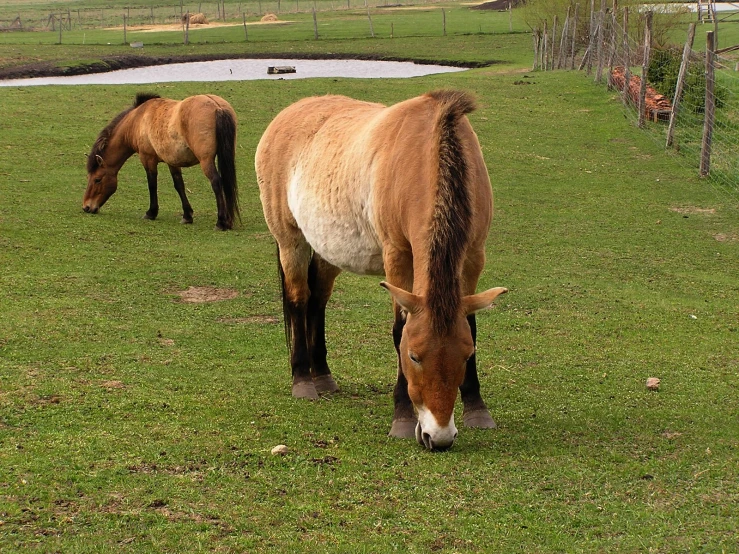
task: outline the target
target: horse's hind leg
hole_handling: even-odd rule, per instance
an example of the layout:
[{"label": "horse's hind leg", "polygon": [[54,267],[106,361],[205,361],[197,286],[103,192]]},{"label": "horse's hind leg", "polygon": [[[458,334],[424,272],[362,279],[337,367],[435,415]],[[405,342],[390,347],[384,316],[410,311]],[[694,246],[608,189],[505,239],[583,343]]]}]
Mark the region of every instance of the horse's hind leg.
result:
[{"label": "horse's hind leg", "polygon": [[155,220],[158,215],[159,207],[158,203],[157,182],[157,167],[156,163],[144,163],[144,165],[147,177],[147,181],[150,199],[150,204],[149,208],[145,214],[143,219]]},{"label": "horse's hind leg", "polygon": [[184,183],[181,171],[181,169],[177,167],[169,166],[170,172],[174,183],[174,187],[178,194],[182,203],[183,215],[181,223],[186,224],[191,224],[193,221],[193,209],[187,197]]},{"label": "horse's hind leg", "polygon": [[290,361],[293,381],[292,388],[292,395],[297,398],[318,399],[318,394],[311,375],[311,358],[308,340],[308,327],[307,318],[310,293],[308,285],[308,276],[311,254],[309,245],[302,239],[278,246],[285,325],[290,351]]},{"label": "horse's hind leg", "polygon": [[314,384],[318,393],[331,393],[340,390],[332,376],[326,360],[327,353],[325,339],[325,318],[326,306],[333,289],[334,282],[341,270],[322,259],[319,255],[314,253],[309,267],[308,280],[310,294],[307,309],[308,343],[310,352],[312,376]]},{"label": "horse's hind leg", "polygon": [[217,170],[214,159],[208,160],[201,160],[201,169],[210,182],[216,199],[218,215],[216,226],[216,230],[227,230],[232,228],[233,224],[228,215],[225,196],[222,185],[221,177]]}]

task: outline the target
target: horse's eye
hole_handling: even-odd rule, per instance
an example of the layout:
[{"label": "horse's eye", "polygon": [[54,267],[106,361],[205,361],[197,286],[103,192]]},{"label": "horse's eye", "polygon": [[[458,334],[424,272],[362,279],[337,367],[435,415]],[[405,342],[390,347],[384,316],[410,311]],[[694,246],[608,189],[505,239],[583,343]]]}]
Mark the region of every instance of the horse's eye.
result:
[{"label": "horse's eye", "polygon": [[95,184],[99,184],[102,180],[102,177],[97,177],[99,178],[95,178],[94,181]]},{"label": "horse's eye", "polygon": [[409,350],[408,355],[409,357],[412,362],[417,365],[420,365],[420,360],[416,355],[416,354],[410,351]]}]

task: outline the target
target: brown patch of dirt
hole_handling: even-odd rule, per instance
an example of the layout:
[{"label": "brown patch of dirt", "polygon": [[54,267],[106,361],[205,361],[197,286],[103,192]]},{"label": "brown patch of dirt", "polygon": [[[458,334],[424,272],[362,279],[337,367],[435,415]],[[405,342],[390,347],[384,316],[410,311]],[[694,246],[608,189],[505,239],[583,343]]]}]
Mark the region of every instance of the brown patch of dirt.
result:
[{"label": "brown patch of dirt", "polygon": [[220,318],[217,320],[219,323],[232,324],[277,324],[281,321],[278,317],[265,315],[258,315],[256,316],[252,316],[241,318]]},{"label": "brown patch of dirt", "polygon": [[100,386],[109,390],[116,389],[121,389],[125,388],[125,384],[123,382],[116,380],[110,380],[108,381],[104,381],[100,383]]},{"label": "brown patch of dirt", "polygon": [[735,234],[732,234],[728,235],[723,233],[719,233],[719,234],[714,235],[714,239],[719,242],[734,242],[739,241],[739,235]]},{"label": "brown patch of dirt", "polygon": [[239,292],[233,289],[218,288],[212,287],[198,287],[190,286],[187,290],[176,292],[180,297],[182,302],[189,303],[202,303],[226,300],[230,300],[239,296]]},{"label": "brown patch of dirt", "polygon": [[689,206],[687,207],[671,207],[669,210],[683,215],[711,214],[715,214],[716,210],[713,208],[701,208],[694,206]]}]

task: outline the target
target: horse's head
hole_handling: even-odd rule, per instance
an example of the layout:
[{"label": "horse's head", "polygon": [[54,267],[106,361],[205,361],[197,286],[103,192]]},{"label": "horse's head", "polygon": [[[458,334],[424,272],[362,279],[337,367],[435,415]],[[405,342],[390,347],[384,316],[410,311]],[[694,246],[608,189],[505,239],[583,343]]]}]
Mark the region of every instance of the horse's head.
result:
[{"label": "horse's head", "polygon": [[428,449],[443,450],[451,447],[457,435],[453,412],[458,390],[464,379],[468,360],[475,354],[475,347],[467,316],[491,306],[495,298],[508,290],[500,287],[462,298],[456,318],[445,327],[445,333],[439,333],[433,324],[432,317],[425,298],[383,282],[384,286],[407,314],[399,349],[400,365],[408,384],[408,393],[418,415],[418,423],[416,427],[416,440]]},{"label": "horse's head", "polygon": [[100,155],[91,153],[88,160],[88,181],[86,190],[83,199],[83,211],[95,214],[115,192],[117,188],[117,170],[109,166]]}]

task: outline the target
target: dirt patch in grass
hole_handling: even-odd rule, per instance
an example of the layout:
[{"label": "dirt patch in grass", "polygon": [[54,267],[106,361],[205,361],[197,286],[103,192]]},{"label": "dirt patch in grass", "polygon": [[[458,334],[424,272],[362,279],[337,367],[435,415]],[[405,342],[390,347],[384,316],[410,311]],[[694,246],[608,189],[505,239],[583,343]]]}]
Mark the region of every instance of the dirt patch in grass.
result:
[{"label": "dirt patch in grass", "polygon": [[198,287],[190,286],[187,290],[176,292],[180,297],[181,301],[187,303],[202,303],[229,300],[239,296],[239,292],[233,289],[209,287]]},{"label": "dirt patch in grass", "polygon": [[712,214],[716,214],[716,210],[713,208],[701,208],[694,206],[688,206],[686,207],[671,207],[670,210],[677,213],[684,215]]},{"label": "dirt patch in grass", "polygon": [[110,390],[117,389],[121,389],[125,388],[125,384],[118,380],[107,380],[109,381],[104,381],[100,383],[100,387]]},{"label": "dirt patch in grass", "polygon": [[251,316],[240,318],[220,318],[216,321],[220,323],[231,324],[278,324],[280,321],[279,317],[267,315],[257,315],[255,316]]},{"label": "dirt patch in grass", "polygon": [[720,233],[715,235],[714,234],[714,239],[719,242],[732,242],[739,241],[739,235],[735,234],[728,234]]}]

